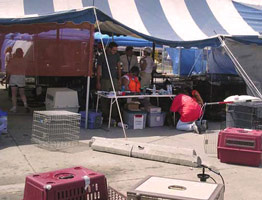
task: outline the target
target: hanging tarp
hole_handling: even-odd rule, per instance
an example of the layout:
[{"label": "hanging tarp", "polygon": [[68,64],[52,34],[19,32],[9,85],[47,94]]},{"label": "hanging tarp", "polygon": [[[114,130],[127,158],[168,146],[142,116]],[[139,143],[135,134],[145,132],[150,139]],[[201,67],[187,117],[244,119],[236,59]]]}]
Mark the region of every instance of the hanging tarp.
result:
[{"label": "hanging tarp", "polygon": [[[96,42],[100,42],[101,40],[102,39],[105,45],[106,45],[113,41],[117,43],[120,46],[125,46],[142,47],[151,47],[153,46],[153,42],[144,39],[132,37],[133,36],[122,36],[124,35],[118,36],[110,36],[106,34],[102,34],[98,32],[96,32],[94,36],[94,38]],[[162,46],[157,46],[160,47]]]},{"label": "hanging tarp", "polygon": [[86,29],[82,30],[76,29],[61,29],[57,30],[52,30],[36,34],[21,34],[17,33],[13,34],[11,33],[6,35],[3,43],[1,46],[1,70],[6,72],[6,50],[12,46],[12,54],[13,56],[17,48],[21,48],[24,53],[24,62],[26,62],[26,67],[25,74],[29,76],[86,76],[91,73],[88,66],[92,66],[92,41],[93,39],[91,30]]},{"label": "hanging tarp", "polygon": [[[216,36],[218,34],[230,36],[237,36],[242,35],[257,36],[262,30],[262,14],[261,7],[256,5],[251,5],[230,0],[142,0],[62,0],[11,0],[13,1],[0,0],[0,31],[9,31],[22,30],[25,32],[32,32],[55,27],[59,26],[64,27],[75,27],[84,26],[88,22],[92,24],[96,22],[95,14],[96,12],[102,30],[125,35],[131,35],[144,38],[163,45],[192,47],[217,46],[220,44]],[[89,6],[94,6],[98,8],[95,13],[94,8]],[[252,0],[248,3],[252,4]],[[38,24],[33,26],[30,24]]]},{"label": "hanging tarp", "polygon": [[196,49],[172,48],[165,48],[166,52],[167,50],[168,57],[171,61],[172,66],[173,70],[173,74],[183,76],[199,75],[207,73],[206,72],[206,60],[205,51],[202,49]]},{"label": "hanging tarp", "polygon": [[[250,79],[261,93],[262,93],[262,78],[261,73],[262,75],[262,69],[261,65],[262,61],[262,46],[252,43],[248,44],[244,44],[234,40],[230,39],[226,39],[225,42],[227,46],[230,50],[241,66],[244,70],[244,72],[240,72],[238,69],[237,72],[242,76],[244,75],[241,73],[245,73]],[[248,94],[251,95],[257,96],[257,94],[248,90]],[[248,80],[244,79],[248,86]]]},{"label": "hanging tarp", "polygon": [[237,74],[234,64],[225,51],[223,47],[219,47],[217,48],[212,48],[209,52],[207,62],[208,62],[207,64],[208,68],[207,73],[212,74],[230,74],[235,75]]}]

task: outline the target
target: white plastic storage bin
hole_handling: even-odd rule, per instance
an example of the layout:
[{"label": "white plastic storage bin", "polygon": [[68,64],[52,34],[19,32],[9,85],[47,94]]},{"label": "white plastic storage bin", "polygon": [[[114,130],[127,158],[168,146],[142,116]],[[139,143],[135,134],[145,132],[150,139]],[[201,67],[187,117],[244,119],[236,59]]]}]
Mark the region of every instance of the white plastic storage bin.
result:
[{"label": "white plastic storage bin", "polygon": [[161,107],[153,106],[152,105],[150,106],[145,107],[147,112],[150,113],[161,113]]},{"label": "white plastic storage bin", "polygon": [[77,91],[67,88],[48,88],[47,90],[45,102],[46,108],[46,110],[64,110],[72,112],[78,112],[79,107],[78,96]]},{"label": "white plastic storage bin", "polygon": [[148,113],[147,120],[147,126],[150,127],[159,127],[164,125],[164,124],[166,113],[164,112],[160,113]]},{"label": "white plastic storage bin", "polygon": [[132,188],[130,191],[127,191],[127,200],[157,200],[161,199],[176,200],[224,200],[224,186],[220,184],[211,183],[203,182],[198,182],[189,180],[185,180],[166,178],[162,177],[150,176],[143,180]]},{"label": "white plastic storage bin", "polygon": [[127,124],[129,129],[141,129],[145,128],[146,123],[147,113],[144,111],[130,111],[124,110],[123,119],[124,123]]}]

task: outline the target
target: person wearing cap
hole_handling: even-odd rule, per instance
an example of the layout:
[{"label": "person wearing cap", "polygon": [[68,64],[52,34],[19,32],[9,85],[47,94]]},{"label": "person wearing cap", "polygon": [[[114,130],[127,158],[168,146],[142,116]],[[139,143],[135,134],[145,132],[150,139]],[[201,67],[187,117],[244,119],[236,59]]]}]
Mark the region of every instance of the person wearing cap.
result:
[{"label": "person wearing cap", "polygon": [[144,54],[145,55],[141,58],[140,63],[141,73],[140,71],[141,81],[141,88],[145,87],[149,87],[151,82],[151,74],[155,66],[154,62],[151,56],[151,49],[147,47],[148,48],[145,48],[143,52]]},{"label": "person wearing cap", "polygon": [[133,54],[133,47],[131,46],[127,46],[125,50],[125,54],[121,56],[120,57],[120,62],[122,65],[122,73],[124,74],[126,74],[133,68],[131,67],[138,66],[138,63],[137,56]]}]

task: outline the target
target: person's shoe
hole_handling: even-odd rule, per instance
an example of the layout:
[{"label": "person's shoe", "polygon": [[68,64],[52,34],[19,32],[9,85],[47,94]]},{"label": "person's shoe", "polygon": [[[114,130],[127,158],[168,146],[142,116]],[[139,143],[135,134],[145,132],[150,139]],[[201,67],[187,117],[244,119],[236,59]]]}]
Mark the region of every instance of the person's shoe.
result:
[{"label": "person's shoe", "polygon": [[8,111],[13,112],[15,113],[17,111],[15,106],[14,106]]},{"label": "person's shoe", "polygon": [[199,127],[195,122],[193,125],[193,131],[198,134],[201,134],[202,133],[201,128],[202,127]]}]

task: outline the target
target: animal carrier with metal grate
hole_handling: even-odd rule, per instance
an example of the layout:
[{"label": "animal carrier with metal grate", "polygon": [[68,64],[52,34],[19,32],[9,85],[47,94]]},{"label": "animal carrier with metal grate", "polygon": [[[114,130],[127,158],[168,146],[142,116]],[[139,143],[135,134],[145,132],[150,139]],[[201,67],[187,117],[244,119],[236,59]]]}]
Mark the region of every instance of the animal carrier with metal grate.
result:
[{"label": "animal carrier with metal grate", "polygon": [[243,103],[239,103],[229,104],[227,105],[226,120],[226,127],[246,128],[251,129],[262,129],[262,102],[247,102]]},{"label": "animal carrier with metal grate", "polygon": [[24,196],[23,200],[108,200],[107,182],[104,175],[83,167],[79,166],[75,167],[48,172],[30,175],[26,177],[25,187],[24,192]]},{"label": "animal carrier with metal grate", "polygon": [[32,142],[36,143],[41,147],[46,148],[50,150],[54,150],[59,149],[78,144],[80,131],[80,118],[81,118],[80,114],[67,111],[35,111],[33,116],[32,137]]}]

